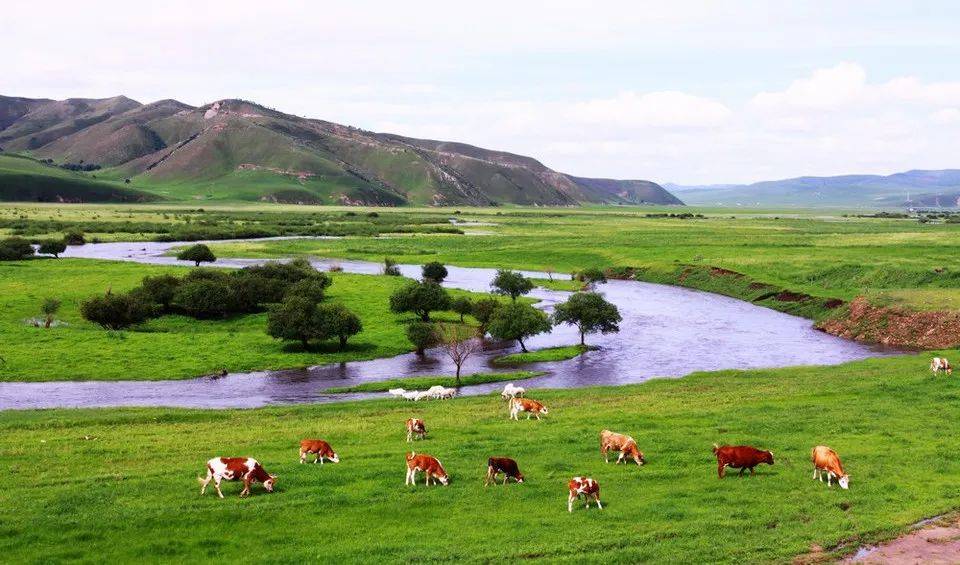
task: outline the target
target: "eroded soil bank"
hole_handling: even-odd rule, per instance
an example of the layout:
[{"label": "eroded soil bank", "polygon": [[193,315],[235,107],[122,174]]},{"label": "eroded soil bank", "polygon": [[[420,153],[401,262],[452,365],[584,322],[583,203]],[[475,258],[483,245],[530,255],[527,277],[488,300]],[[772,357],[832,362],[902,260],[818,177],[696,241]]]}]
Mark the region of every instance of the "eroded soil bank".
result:
[{"label": "eroded soil bank", "polygon": [[903,308],[871,305],[865,297],[858,297],[850,303],[844,315],[828,318],[818,323],[817,327],[833,335],[864,342],[878,343],[896,347],[906,347],[926,349],[939,349],[952,347],[960,343],[960,313],[952,311],[913,311]]}]

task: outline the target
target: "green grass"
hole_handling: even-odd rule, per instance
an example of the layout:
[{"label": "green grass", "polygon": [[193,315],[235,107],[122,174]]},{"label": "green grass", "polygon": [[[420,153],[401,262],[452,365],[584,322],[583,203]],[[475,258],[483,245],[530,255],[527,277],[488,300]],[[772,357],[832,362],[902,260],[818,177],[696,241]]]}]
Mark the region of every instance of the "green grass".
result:
[{"label": "green grass", "polygon": [[[404,334],[404,323],[411,317],[388,312],[388,297],[393,290],[406,282],[404,278],[334,273],[327,300],[343,303],[361,318],[364,331],[351,338],[346,349],[340,353],[332,342],[307,351],[296,345],[275,340],[265,333],[266,313],[258,313],[222,320],[199,320],[174,314],[148,321],[140,327],[119,333],[108,332],[82,319],[77,308],[82,300],[111,288],[116,293],[135,287],[144,276],[165,273],[185,274],[188,268],[142,265],[130,263],[72,259],[37,259],[17,262],[0,262],[0,356],[7,362],[0,364],[0,381],[182,379],[211,373],[218,370],[239,371],[291,368],[399,355],[412,349]],[[58,318],[67,325],[46,329],[32,327],[23,321],[39,315],[40,302],[48,296],[64,301]],[[452,323],[460,319],[454,313],[438,313],[435,318]]]},{"label": "green grass", "polygon": [[588,351],[589,347],[581,345],[572,345],[547,348],[534,351],[510,354],[498,357],[493,360],[494,364],[505,365],[513,365],[531,363],[558,361],[570,359],[577,357]]},{"label": "green grass", "polygon": [[542,371],[517,371],[502,373],[475,373],[470,375],[462,376],[460,385],[457,384],[454,376],[428,376],[399,378],[365,383],[353,386],[328,388],[323,392],[330,393],[379,392],[385,392],[394,388],[404,388],[408,390],[423,390],[437,385],[447,387],[468,386],[494,382],[501,382],[528,379],[546,374]]},{"label": "green grass", "polygon": [[97,172],[89,173],[77,173],[41,163],[28,157],[0,154],[0,201],[36,201],[56,202],[61,199],[89,202],[148,202],[159,198],[154,194],[132,188],[122,182],[108,181],[96,178]]},{"label": "green grass", "polygon": [[[413,406],[389,400],[228,411],[151,409],[55,410],[0,413],[0,458],[7,479],[0,493],[0,549],[8,562],[56,562],[68,560],[198,562],[207,560],[365,562],[373,561],[507,561],[536,557],[552,560],[642,562],[786,562],[816,544],[828,548],[848,538],[867,543],[898,534],[913,522],[959,507],[960,441],[960,380],[929,377],[926,354],[864,361],[839,366],[708,373],[626,387],[530,391],[551,410],[543,421],[508,422],[505,403],[489,395]],[[225,485],[226,500],[199,496],[195,478],[208,458],[221,455],[254,456],[279,477],[277,492],[239,499],[237,483]],[[439,458],[451,475],[450,487],[403,487],[404,419],[423,416],[431,436],[411,447]],[[774,451],[776,465],[759,467],[755,477],[718,480],[710,446],[714,443],[753,444]],[[632,434],[649,459],[645,467],[604,464],[598,452],[597,433],[605,428]],[[823,443],[837,450],[852,478],[846,492],[811,480],[810,448]],[[582,473],[600,482],[604,509],[566,511],[566,480]],[[482,480],[488,456],[515,457],[527,479],[524,484],[483,488]],[[307,436],[329,440],[342,459],[337,465],[298,465],[297,442]]]},{"label": "green grass", "polygon": [[542,287],[550,290],[576,292],[581,290],[585,287],[582,282],[569,279],[555,279],[533,278],[531,279],[536,286]]}]

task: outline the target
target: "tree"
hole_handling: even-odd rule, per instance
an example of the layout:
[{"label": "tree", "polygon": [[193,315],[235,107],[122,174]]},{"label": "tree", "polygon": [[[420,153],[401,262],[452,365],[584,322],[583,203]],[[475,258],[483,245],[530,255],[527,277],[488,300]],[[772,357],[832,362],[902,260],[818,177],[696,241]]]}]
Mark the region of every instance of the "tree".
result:
[{"label": "tree", "polygon": [[52,255],[56,258],[59,258],[59,254],[64,252],[67,246],[64,241],[45,241],[39,245],[39,253],[47,255]]},{"label": "tree", "polygon": [[181,283],[181,279],[172,275],[157,275],[144,277],[141,282],[141,289],[145,296],[154,303],[160,305],[165,311],[169,311],[172,302],[177,289]]},{"label": "tree", "polygon": [[553,281],[553,275],[554,275],[556,271],[555,267],[551,266],[547,266],[544,268],[544,272],[548,275],[549,280]]},{"label": "tree", "polygon": [[472,301],[467,296],[460,296],[452,299],[450,309],[460,315],[460,322],[464,323],[464,315],[472,313],[474,305]]},{"label": "tree", "polygon": [[189,315],[198,318],[224,317],[241,311],[234,288],[227,280],[220,280],[213,278],[203,278],[191,280],[184,280],[175,291],[172,303]]},{"label": "tree", "polygon": [[430,322],[430,311],[447,310],[450,306],[450,298],[447,292],[437,283],[430,281],[419,282],[413,281],[397,290],[390,296],[390,310],[396,313],[411,312],[415,314],[424,322]]},{"label": "tree", "polygon": [[325,289],[330,285],[330,279],[324,275],[322,278],[310,278],[301,280],[294,283],[289,286],[286,291],[285,296],[295,295],[307,298],[316,303],[322,301],[325,294]]},{"label": "tree", "polygon": [[448,275],[448,271],[444,265],[435,261],[427,263],[422,266],[422,277],[424,281],[429,280],[441,284]]},{"label": "tree", "polygon": [[80,308],[81,315],[87,320],[97,324],[106,329],[113,330],[120,330],[147,320],[155,313],[155,307],[145,301],[135,293],[115,294],[108,290],[103,296],[95,296],[81,303]]},{"label": "tree", "polygon": [[457,387],[461,385],[460,375],[462,366],[469,357],[480,349],[480,342],[474,337],[469,329],[459,325],[441,324],[437,327],[438,341],[443,344],[443,349],[446,354],[454,363],[456,367],[456,373],[455,375]]},{"label": "tree", "polygon": [[552,326],[546,314],[540,310],[528,304],[512,302],[495,309],[489,323],[489,333],[498,339],[517,340],[523,352],[528,352],[523,341],[532,336],[549,331]]},{"label": "tree", "polygon": [[608,302],[599,294],[591,292],[580,292],[574,294],[565,302],[556,306],[553,316],[554,321],[558,324],[564,323],[576,326],[580,332],[581,340],[581,345],[585,345],[585,334],[599,332],[605,334],[619,331],[619,323],[622,319],[616,306]]},{"label": "tree", "polygon": [[318,334],[322,339],[328,337],[337,337],[341,352],[345,347],[350,337],[362,332],[362,323],[358,316],[341,304],[322,304],[317,307],[316,315],[319,319],[318,328]]},{"label": "tree", "polygon": [[389,276],[400,276],[401,273],[396,261],[393,259],[388,257],[384,259],[384,267],[383,274]]},{"label": "tree", "polygon": [[406,329],[406,335],[409,341],[415,346],[417,354],[423,355],[426,349],[437,345],[438,341],[437,331],[432,323],[416,321],[409,324]]},{"label": "tree", "polygon": [[43,314],[44,324],[44,328],[50,328],[55,319],[55,317],[61,306],[61,300],[49,297],[44,299],[41,305],[41,313]]},{"label": "tree", "polygon": [[206,244],[196,244],[179,252],[176,257],[178,260],[193,261],[198,268],[201,262],[216,262],[216,257]]},{"label": "tree", "polygon": [[597,283],[607,283],[607,278],[603,270],[594,267],[585,269],[575,274],[574,279],[578,281],[586,283],[586,285],[593,285]]},{"label": "tree", "polygon": [[528,278],[524,277],[521,273],[507,270],[500,269],[491,284],[495,293],[510,296],[514,302],[521,295],[529,293],[534,287],[533,283]]},{"label": "tree", "polygon": [[489,323],[494,311],[502,305],[500,301],[492,297],[487,297],[474,302],[472,306],[472,315],[479,322],[478,330],[478,334],[482,337],[486,334]]},{"label": "tree", "polygon": [[83,232],[74,230],[74,231],[67,231],[64,237],[64,242],[68,245],[83,245],[86,243],[85,236]]},{"label": "tree", "polygon": [[12,261],[29,258],[34,255],[34,249],[30,242],[25,239],[18,237],[11,237],[0,241],[0,261]]},{"label": "tree", "polygon": [[273,306],[269,311],[267,323],[266,333],[274,338],[300,341],[305,349],[308,345],[309,341],[320,336],[320,332],[318,327],[317,304],[306,298],[299,296],[289,296],[278,305]]}]

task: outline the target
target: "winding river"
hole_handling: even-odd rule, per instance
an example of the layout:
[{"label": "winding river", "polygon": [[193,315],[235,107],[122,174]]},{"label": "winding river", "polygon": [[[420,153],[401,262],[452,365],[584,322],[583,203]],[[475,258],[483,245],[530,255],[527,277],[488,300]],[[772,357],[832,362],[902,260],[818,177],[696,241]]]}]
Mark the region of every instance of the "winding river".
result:
[{"label": "winding river", "polygon": [[[572,360],[524,366],[549,372],[528,382],[527,386],[564,388],[635,383],[655,377],[680,377],[693,371],[833,364],[894,353],[832,336],[813,329],[810,321],[724,296],[670,286],[631,281],[610,281],[597,289],[619,308],[623,320],[618,334],[588,336],[589,343],[600,347]],[[240,373],[183,380],[153,381],[75,381],[28,383],[0,383],[0,409],[135,406],[238,408],[309,402],[328,402],[385,396],[381,394],[325,395],[324,389],[395,377],[454,373],[453,365],[439,350],[421,357],[411,353],[388,358],[288,370]],[[93,244],[70,248],[63,256],[130,261],[155,264],[185,264],[164,254],[183,243],[126,242]],[[450,267],[446,287],[487,292],[495,269]],[[502,370],[491,365],[492,358],[519,350],[515,344],[489,341],[481,353],[473,356],[463,367],[464,374]],[[562,326],[528,341],[529,349],[577,343],[580,337],[572,327]],[[316,268],[324,270],[335,264],[352,273],[378,274],[382,265],[370,262],[342,260],[315,260]],[[538,306],[549,311],[570,293],[537,288],[530,295],[540,300]],[[462,388],[461,394],[483,394],[503,386],[503,382]],[[220,259],[215,266],[240,267],[261,262],[253,259]],[[403,265],[400,272],[411,278],[419,277],[419,265]],[[544,273],[526,272],[528,276],[547,278]]]}]

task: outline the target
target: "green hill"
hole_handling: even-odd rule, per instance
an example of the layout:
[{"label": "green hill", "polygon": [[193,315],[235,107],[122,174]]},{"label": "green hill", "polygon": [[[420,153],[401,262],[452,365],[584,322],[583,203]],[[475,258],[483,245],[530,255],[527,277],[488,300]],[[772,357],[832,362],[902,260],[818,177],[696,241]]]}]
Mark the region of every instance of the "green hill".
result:
[{"label": "green hill", "polygon": [[121,183],[101,180],[82,174],[70,171],[26,157],[0,154],[0,200],[8,201],[57,202],[144,202],[159,200],[158,196],[144,191],[128,188]]}]

